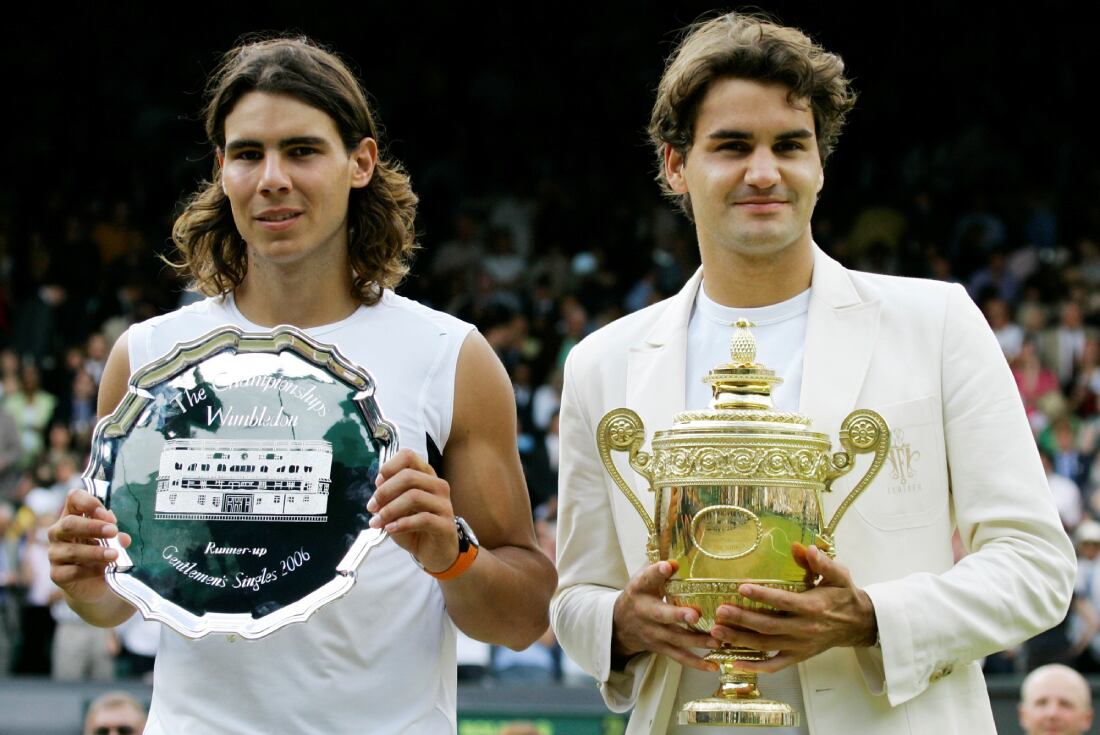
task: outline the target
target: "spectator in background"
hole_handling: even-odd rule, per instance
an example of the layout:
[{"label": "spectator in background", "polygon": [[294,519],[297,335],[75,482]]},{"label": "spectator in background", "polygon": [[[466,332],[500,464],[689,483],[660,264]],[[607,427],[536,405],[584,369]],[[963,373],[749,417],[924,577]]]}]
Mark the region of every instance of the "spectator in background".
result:
[{"label": "spectator in background", "polygon": [[491,230],[489,234],[489,248],[488,253],[483,259],[481,266],[492,281],[494,288],[512,290],[519,286],[525,273],[526,265],[525,257],[518,253],[509,230],[501,228]]},{"label": "spectator in background", "polygon": [[96,407],[97,387],[92,377],[86,372],[82,370],[77,372],[73,378],[67,411],[68,429],[74,439],[76,447],[85,451],[90,445],[90,440],[97,420]]},{"label": "spectator in background", "polygon": [[63,600],[58,587],[56,598],[49,607],[55,624],[51,653],[51,678],[58,681],[112,681],[115,673],[114,650],[116,645],[112,629],[93,626],[81,619]]},{"label": "spectator in background", "polygon": [[454,226],[455,236],[435,249],[429,269],[433,282],[438,284],[441,291],[439,298],[440,303],[457,300],[474,288],[474,275],[478,271],[484,251],[484,246],[479,235],[480,226],[478,221],[471,213],[463,211],[456,216]]},{"label": "spectator in background", "polygon": [[1016,359],[1020,352],[1024,337],[1023,328],[1011,321],[1008,304],[1005,300],[996,296],[985,299],[983,306],[983,311],[989,324],[995,335],[1007,359],[1010,363]]},{"label": "spectator in background", "polygon": [[0,503],[15,500],[15,489],[18,483],[20,472],[19,463],[23,452],[22,440],[19,428],[11,414],[0,408]]},{"label": "spectator in background", "polygon": [[1098,412],[1097,398],[1100,394],[1100,339],[1090,334],[1086,339],[1082,356],[1075,368],[1073,380],[1069,393],[1070,409],[1077,415],[1083,417],[1095,416]]},{"label": "spectator in background", "polygon": [[20,574],[14,541],[9,538],[8,533],[14,518],[14,510],[5,500],[0,499],[0,678],[7,676],[11,669],[13,655],[18,637],[18,614],[17,593]]},{"label": "spectator in background", "polygon": [[1060,664],[1052,664],[1035,669],[1025,679],[1021,688],[1021,699],[1018,710],[1021,727],[1027,735],[1083,735],[1091,727],[1093,712],[1089,685],[1079,673],[1068,667]]},{"label": "spectator in background", "polygon": [[517,414],[519,431],[524,434],[531,434],[535,428],[532,415],[532,404],[535,389],[532,382],[532,368],[529,362],[521,360],[510,369],[510,375],[517,406]]},{"label": "spectator in background", "polygon": [[77,459],[70,451],[59,455],[53,465],[54,484],[50,487],[54,493],[64,499],[72,489],[84,488]]},{"label": "spectator in background", "polygon": [[43,461],[52,468],[56,468],[57,463],[64,458],[72,458],[72,435],[66,423],[60,420],[54,420],[50,425],[46,434],[46,447]]},{"label": "spectator in background", "polygon": [[1050,396],[1059,394],[1058,380],[1054,373],[1041,364],[1034,342],[1030,340],[1024,340],[1012,371],[1032,429],[1036,432],[1046,427],[1049,421],[1042,409],[1043,402]]},{"label": "spectator in background", "polygon": [[1049,452],[1040,448],[1040,454],[1053,498],[1063,525],[1068,533],[1072,533],[1082,521],[1084,511],[1082,495],[1078,484],[1072,480],[1055,472],[1053,460]]},{"label": "spectator in background", "polygon": [[0,352],[0,397],[12,396],[19,391],[22,385],[20,375],[21,363],[18,355],[13,349],[9,348]]},{"label": "spectator in background", "polygon": [[22,584],[27,588],[20,624],[23,639],[15,673],[45,675],[50,673],[50,649],[55,627],[55,623],[50,611],[50,606],[62,598],[61,591],[51,582],[48,549],[48,528],[57,518],[57,514],[48,508],[32,509],[35,513],[35,527],[26,537],[20,558]]},{"label": "spectator in background", "polygon": [[22,366],[21,377],[21,390],[5,398],[3,407],[15,421],[20,431],[22,451],[19,463],[20,469],[26,469],[32,466],[44,447],[43,432],[53,414],[57,404],[56,397],[40,388],[38,367],[29,363]]},{"label": "spectator in background", "polygon": [[89,706],[84,725],[83,735],[137,735],[144,730],[146,722],[146,709],[136,699],[124,692],[116,691],[106,693],[96,698]]},{"label": "spectator in background", "polygon": [[1073,535],[1078,556],[1078,567],[1071,612],[1068,623],[1068,637],[1072,643],[1070,651],[1074,668],[1080,671],[1095,672],[1100,670],[1100,637],[1100,606],[1100,567],[1097,562],[1100,552],[1100,523],[1087,517],[1078,527]]},{"label": "spectator in background", "polygon": [[967,287],[972,299],[979,303],[984,299],[991,295],[1008,303],[1013,303],[1017,300],[1019,289],[1019,284],[1012,272],[1006,268],[1006,262],[1005,255],[1001,252],[994,252],[989,254],[985,266],[978,270],[972,277]]},{"label": "spectator in background", "polygon": [[104,333],[96,332],[89,335],[86,344],[86,358],[83,365],[84,370],[88,373],[97,386],[100,381],[110,347]]},{"label": "spectator in background", "polygon": [[1077,417],[1067,412],[1055,420],[1051,426],[1039,435],[1040,450],[1045,449],[1050,452],[1054,471],[1060,475],[1071,480],[1080,488],[1086,482],[1089,465],[1088,458],[1079,443],[1078,431],[1080,422]]},{"label": "spectator in background", "polygon": [[521,445],[520,450],[532,508],[537,509],[540,505],[557,494],[558,463],[558,428],[557,413],[555,412],[545,433],[540,431],[521,436]]},{"label": "spectator in background", "polygon": [[1047,311],[1039,301],[1025,300],[1018,305],[1016,313],[1016,321],[1023,331],[1023,340],[1037,344],[1043,331],[1046,327],[1047,319]]},{"label": "spectator in background", "polygon": [[1078,271],[1085,285],[1094,292],[1100,288],[1100,244],[1095,240],[1089,237],[1083,237],[1078,241],[1077,250],[1079,258]]},{"label": "spectator in background", "polygon": [[113,204],[110,219],[97,222],[92,228],[91,238],[98,250],[99,260],[105,271],[109,272],[117,268],[117,264],[125,260],[129,254],[142,248],[143,240],[140,230],[131,223],[129,202],[119,200]]},{"label": "spectator in background", "polygon": [[1071,386],[1076,366],[1083,356],[1087,337],[1095,338],[1097,334],[1095,329],[1084,326],[1081,306],[1076,301],[1064,301],[1060,308],[1060,319],[1058,325],[1041,333],[1039,344],[1039,355],[1043,364],[1053,370],[1061,386],[1065,389]]},{"label": "spectator in background", "polygon": [[561,311],[561,323],[559,327],[561,338],[555,362],[556,368],[563,368],[568,354],[573,347],[589,333],[588,313],[584,306],[574,297],[565,297],[562,302]]},{"label": "spectator in background", "polygon": [[55,365],[58,357],[58,338],[63,329],[72,326],[66,324],[61,312],[67,297],[64,287],[56,283],[46,283],[22,301],[17,308],[13,322],[12,342],[17,354],[49,369]]},{"label": "spectator in background", "polygon": [[553,417],[558,411],[560,407],[563,384],[563,371],[561,367],[555,367],[545,382],[536,389],[532,399],[532,418],[535,428],[543,432],[547,431]]}]

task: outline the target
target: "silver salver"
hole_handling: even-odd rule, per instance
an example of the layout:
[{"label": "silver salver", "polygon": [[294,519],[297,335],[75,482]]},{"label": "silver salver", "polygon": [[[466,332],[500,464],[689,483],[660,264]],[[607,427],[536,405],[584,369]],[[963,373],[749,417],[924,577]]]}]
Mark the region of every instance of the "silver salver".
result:
[{"label": "silver salver", "polygon": [[118,519],[118,528],[133,538],[127,550],[115,538],[104,543],[120,555],[105,571],[108,585],[149,619],[160,621],[185,636],[196,639],[212,633],[228,633],[251,639],[263,637],[290,623],[305,621],[321,607],[348,593],[368,552],[384,540],[385,531],[370,528],[366,507],[380,466],[398,451],[398,429],[385,419],[375,398],[375,379],[332,346],[316,341],[292,325],[257,333],[226,325],[176,348],[132,374],[127,394],[114,412],[97,423],[84,484]]}]

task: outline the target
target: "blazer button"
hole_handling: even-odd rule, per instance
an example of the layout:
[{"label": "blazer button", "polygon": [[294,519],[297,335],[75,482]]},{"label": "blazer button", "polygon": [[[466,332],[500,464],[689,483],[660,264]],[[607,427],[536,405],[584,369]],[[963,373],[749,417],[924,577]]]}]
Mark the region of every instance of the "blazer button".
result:
[{"label": "blazer button", "polygon": [[953,672],[953,664],[948,663],[942,665],[931,674],[929,682],[930,683],[937,681],[949,675]]}]

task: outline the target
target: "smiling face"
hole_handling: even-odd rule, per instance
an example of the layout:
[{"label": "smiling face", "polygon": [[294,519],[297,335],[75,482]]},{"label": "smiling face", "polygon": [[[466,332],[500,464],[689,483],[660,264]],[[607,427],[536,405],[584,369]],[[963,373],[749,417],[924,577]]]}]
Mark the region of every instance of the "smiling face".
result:
[{"label": "smiling face", "polygon": [[674,192],[689,195],[701,249],[753,258],[776,256],[789,248],[810,248],[810,219],[824,179],[815,133],[814,119],[808,104],[791,105],[787,99],[787,87],[736,78],[723,78],[711,84],[698,108],[692,144],[686,155],[669,146],[665,153],[665,173]]},{"label": "smiling face", "polygon": [[347,151],[331,116],[288,95],[251,92],[242,96],[224,120],[225,148],[220,154],[223,188],[229,199],[236,227],[248,246],[249,270],[260,262],[284,265],[312,258],[337,258],[346,261],[348,200],[351,189],[367,186],[377,159],[377,147],[373,139],[365,137],[354,151]]}]

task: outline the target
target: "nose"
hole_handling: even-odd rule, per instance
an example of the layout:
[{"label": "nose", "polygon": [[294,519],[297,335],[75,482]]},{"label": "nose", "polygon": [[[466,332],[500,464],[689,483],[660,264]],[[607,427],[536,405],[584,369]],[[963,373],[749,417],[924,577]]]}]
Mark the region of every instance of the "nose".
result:
[{"label": "nose", "polygon": [[262,173],[258,183],[259,190],[264,193],[269,193],[279,191],[285,192],[291,190],[291,181],[286,169],[284,160],[279,154],[272,154],[264,157]]},{"label": "nose", "polygon": [[778,162],[773,152],[767,148],[762,146],[753,152],[747,163],[749,167],[744,178],[747,185],[760,189],[768,189],[780,183],[780,177],[778,167]]}]

